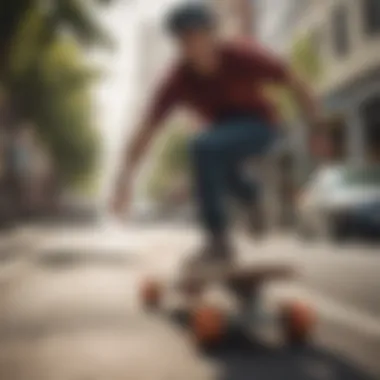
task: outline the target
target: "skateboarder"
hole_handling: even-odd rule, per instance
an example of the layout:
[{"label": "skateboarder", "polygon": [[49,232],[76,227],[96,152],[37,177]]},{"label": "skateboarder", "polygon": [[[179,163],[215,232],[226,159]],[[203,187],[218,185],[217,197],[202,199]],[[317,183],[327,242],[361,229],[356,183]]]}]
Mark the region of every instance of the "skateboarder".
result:
[{"label": "skateboarder", "polygon": [[197,112],[205,121],[205,129],[189,143],[193,172],[193,177],[201,222],[207,236],[204,247],[193,262],[224,262],[233,258],[233,250],[229,235],[225,203],[225,196],[229,193],[239,200],[247,212],[251,214],[253,221],[260,187],[244,178],[241,168],[247,158],[263,156],[273,145],[279,133],[279,120],[274,109],[264,96],[263,85],[278,84],[285,86],[293,92],[301,110],[310,123],[316,123],[319,114],[317,104],[307,86],[288,68],[286,64],[258,44],[237,42],[233,43],[221,42],[216,35],[216,21],[213,14],[205,5],[181,5],[172,11],[167,18],[167,28],[178,44],[179,58],[159,87],[144,120],[137,128],[137,133],[126,148],[113,200],[114,211],[119,213],[125,211],[130,197],[130,190],[140,162],[145,156],[164,119],[175,106],[180,105],[185,106]]}]

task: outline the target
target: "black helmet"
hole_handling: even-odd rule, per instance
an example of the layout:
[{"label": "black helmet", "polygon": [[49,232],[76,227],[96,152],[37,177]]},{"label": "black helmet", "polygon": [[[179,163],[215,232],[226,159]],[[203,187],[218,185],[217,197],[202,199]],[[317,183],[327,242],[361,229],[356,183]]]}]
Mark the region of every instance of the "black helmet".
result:
[{"label": "black helmet", "polygon": [[177,36],[187,31],[190,31],[196,29],[212,29],[215,25],[215,17],[213,13],[210,8],[205,5],[197,3],[188,3],[177,7],[169,13],[166,19],[166,28],[169,33],[175,36]]}]

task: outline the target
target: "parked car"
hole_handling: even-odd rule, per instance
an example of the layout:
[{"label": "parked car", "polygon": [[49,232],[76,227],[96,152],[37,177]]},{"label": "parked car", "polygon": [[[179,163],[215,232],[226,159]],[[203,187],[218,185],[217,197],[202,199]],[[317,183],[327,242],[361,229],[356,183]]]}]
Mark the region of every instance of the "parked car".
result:
[{"label": "parked car", "polygon": [[298,201],[297,208],[297,215],[299,231],[303,237],[326,237],[334,240],[338,240],[350,237],[380,237],[380,165],[376,165],[356,167],[344,165],[345,166],[331,166],[319,170],[305,187]]}]

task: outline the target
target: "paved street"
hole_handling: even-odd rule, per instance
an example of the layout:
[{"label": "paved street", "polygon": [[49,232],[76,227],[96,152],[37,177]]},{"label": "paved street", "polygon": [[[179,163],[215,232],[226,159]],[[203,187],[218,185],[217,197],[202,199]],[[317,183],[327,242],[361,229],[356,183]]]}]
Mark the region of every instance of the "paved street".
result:
[{"label": "paved street", "polygon": [[187,379],[191,380],[216,379],[224,380],[263,379],[370,379],[380,375],[380,284],[378,280],[380,269],[380,257],[375,247],[333,247],[321,244],[307,245],[287,236],[273,236],[268,241],[253,245],[243,239],[238,239],[241,251],[260,260],[292,260],[300,269],[301,276],[296,282],[268,286],[265,293],[269,299],[289,295],[308,300],[318,312],[319,320],[313,348],[299,352],[259,349],[237,344],[207,357],[196,352],[185,333],[163,319],[144,314],[139,308],[136,291],[139,278],[146,273],[173,274],[181,256],[197,245],[199,238],[193,229],[177,226],[165,225],[143,229],[133,226],[123,229],[110,226],[77,229],[25,230],[8,243],[3,236],[0,246],[0,380],[50,380]]}]

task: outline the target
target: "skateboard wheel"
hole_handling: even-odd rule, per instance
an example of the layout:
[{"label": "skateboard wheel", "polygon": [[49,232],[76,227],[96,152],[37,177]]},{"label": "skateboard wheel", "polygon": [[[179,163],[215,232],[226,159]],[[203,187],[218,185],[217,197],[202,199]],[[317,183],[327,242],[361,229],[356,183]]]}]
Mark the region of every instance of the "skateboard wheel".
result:
[{"label": "skateboard wheel", "polygon": [[162,288],[160,282],[156,280],[152,279],[146,279],[142,284],[140,290],[140,299],[142,304],[145,308],[154,309],[159,307],[162,299]]},{"label": "skateboard wheel", "polygon": [[222,339],[226,332],[227,328],[227,320],[225,316],[221,310],[215,307],[211,306],[200,306],[195,309],[191,315],[190,326],[197,344],[202,347],[208,347],[219,343]]},{"label": "skateboard wheel", "polygon": [[311,308],[306,304],[300,301],[287,302],[284,306],[283,304],[282,315],[284,326],[284,331],[287,341],[292,344],[301,344],[306,343],[310,336],[314,327],[316,320],[315,314]]}]

